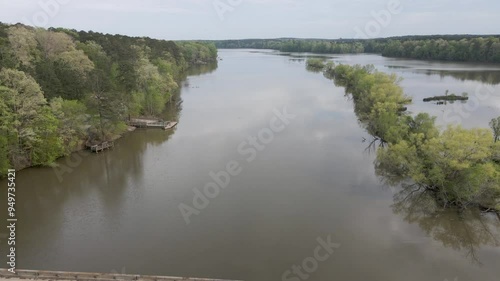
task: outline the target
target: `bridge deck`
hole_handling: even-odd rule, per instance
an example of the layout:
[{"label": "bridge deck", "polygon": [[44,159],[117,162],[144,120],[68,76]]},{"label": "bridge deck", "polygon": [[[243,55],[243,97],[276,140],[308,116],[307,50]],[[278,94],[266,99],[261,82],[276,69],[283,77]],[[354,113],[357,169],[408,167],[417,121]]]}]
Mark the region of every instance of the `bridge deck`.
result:
[{"label": "bridge deck", "polygon": [[173,277],[161,276],[132,275],[126,274],[100,273],[67,272],[49,271],[23,270],[16,270],[15,275],[4,269],[0,269],[0,280],[8,280],[12,281],[25,280],[47,280],[74,281],[72,280],[81,281],[114,281],[118,280],[139,281],[238,281],[236,280],[209,279],[199,278]]}]

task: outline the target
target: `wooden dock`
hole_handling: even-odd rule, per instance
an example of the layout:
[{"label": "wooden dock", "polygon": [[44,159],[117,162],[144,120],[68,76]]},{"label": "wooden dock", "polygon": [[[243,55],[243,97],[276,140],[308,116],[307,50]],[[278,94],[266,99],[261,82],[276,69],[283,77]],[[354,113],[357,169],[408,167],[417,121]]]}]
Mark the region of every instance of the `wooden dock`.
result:
[{"label": "wooden dock", "polygon": [[178,122],[172,121],[168,121],[170,122],[166,122],[166,125],[164,129],[166,130],[174,128],[176,125],[177,127]]},{"label": "wooden dock", "polygon": [[199,278],[173,277],[163,276],[154,276],[136,275],[124,274],[102,273],[65,272],[53,271],[20,270],[15,270],[15,275],[6,269],[0,269],[0,280],[9,280],[13,281],[22,280],[55,280],[68,281],[72,280],[79,281],[114,281],[118,280],[137,281],[238,281],[236,280],[209,279]]},{"label": "wooden dock", "polygon": [[114,147],[114,142],[102,142],[101,144],[91,145],[86,146],[92,151],[90,152],[93,152],[98,153],[103,151],[107,149],[110,149]]},{"label": "wooden dock", "polygon": [[161,128],[165,130],[171,129],[175,127],[178,123],[179,122],[171,121],[165,121],[149,119],[131,119],[128,123],[129,126],[131,126],[139,128]]}]

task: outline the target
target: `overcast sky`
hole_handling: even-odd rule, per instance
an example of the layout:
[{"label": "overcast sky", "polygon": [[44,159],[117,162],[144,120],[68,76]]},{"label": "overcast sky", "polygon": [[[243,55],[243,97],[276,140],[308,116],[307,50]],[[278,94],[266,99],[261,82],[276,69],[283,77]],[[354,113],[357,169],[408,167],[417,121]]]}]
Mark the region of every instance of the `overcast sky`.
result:
[{"label": "overcast sky", "polygon": [[290,37],[313,38],[341,38],[384,37],[401,35],[426,34],[500,34],[500,1],[496,0],[347,0],[108,0],[0,0],[0,21],[8,23],[22,22],[27,24],[45,27],[55,26],[117,34],[122,34],[167,39],[217,39]]}]

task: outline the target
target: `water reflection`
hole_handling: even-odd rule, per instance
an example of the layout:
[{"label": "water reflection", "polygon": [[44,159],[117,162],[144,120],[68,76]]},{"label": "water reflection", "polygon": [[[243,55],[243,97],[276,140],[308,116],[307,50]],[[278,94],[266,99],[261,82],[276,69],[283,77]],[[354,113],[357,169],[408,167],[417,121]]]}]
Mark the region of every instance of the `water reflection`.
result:
[{"label": "water reflection", "polygon": [[[46,260],[51,254],[44,252],[45,247],[64,253],[69,259],[78,253],[83,253],[93,249],[82,249],[81,245],[85,242],[77,243],[70,239],[84,240],[84,236],[98,238],[104,235],[104,229],[108,229],[107,236],[112,237],[117,234],[124,216],[125,205],[138,198],[144,196],[145,169],[145,152],[152,147],[158,147],[173,137],[176,131],[177,127],[168,131],[157,129],[138,129],[115,142],[115,147],[111,150],[96,154],[85,151],[74,153],[68,157],[58,159],[54,168],[49,167],[29,168],[17,173],[16,185],[20,187],[17,191],[18,202],[17,213],[20,222],[16,238],[24,243],[19,243],[17,250],[19,265],[25,260]],[[182,109],[182,99],[179,90],[174,93],[161,118],[168,120],[179,120]],[[216,65],[207,65],[189,71],[186,75],[198,75],[216,70]],[[4,188],[0,195],[0,202],[6,202],[7,192]],[[74,225],[81,225],[87,233],[76,230]],[[7,241],[1,239],[0,245],[4,250],[7,246]],[[103,221],[112,221],[112,226],[102,226]],[[0,217],[4,222],[7,214],[1,211]],[[0,262],[5,263],[7,258],[2,254]],[[35,266],[29,269],[43,269]],[[76,271],[81,268],[72,268]],[[42,179],[37,183],[37,179]],[[0,181],[5,186],[4,181]]]},{"label": "water reflection", "polygon": [[[301,53],[273,52],[263,52],[262,53],[273,55],[287,56],[293,59],[303,60],[309,58],[331,59],[342,63],[351,64],[361,63],[364,64],[370,63],[376,66],[400,71],[409,72],[415,74],[424,74],[428,76],[438,76],[442,78],[451,77],[459,81],[476,81],[491,85],[496,85],[500,84],[500,66],[491,64],[488,68],[483,64],[459,63],[448,62],[416,61],[400,59],[394,59],[373,55],[360,54],[358,55],[335,55],[323,54]],[[406,65],[408,61],[412,62],[410,66]],[[367,62],[367,58],[373,60]],[[391,64],[386,63],[391,61]]]},{"label": "water reflection", "polygon": [[[217,62],[207,63],[209,64],[200,65],[191,68],[182,75],[181,79],[183,82],[183,86],[188,88],[191,87],[188,77],[194,77],[207,74],[213,73],[218,67],[218,62],[216,61]],[[174,94],[178,96],[180,95],[180,89],[178,89],[178,91]]]},{"label": "water reflection", "polygon": [[315,67],[306,66],[306,70],[313,73],[319,73],[323,72],[323,69]]},{"label": "water reflection", "polygon": [[393,209],[394,213],[401,215],[407,223],[416,224],[428,235],[445,246],[464,253],[473,263],[482,264],[478,252],[481,246],[487,246],[500,247],[500,220],[491,214],[483,214],[478,210],[467,209],[465,210],[449,209],[451,208],[444,209],[439,206],[432,195],[427,191],[421,191],[411,185],[405,185],[402,190],[394,196],[394,202]]},{"label": "water reflection", "polygon": [[464,82],[465,81],[476,81],[491,85],[495,85],[500,84],[500,70],[457,70],[435,69],[415,69],[411,67],[407,66],[399,65],[385,65],[385,68],[405,71],[405,70],[415,74],[424,74],[428,76],[438,75],[442,78],[449,77],[455,78],[456,80]]},{"label": "water reflection", "polygon": [[[447,62],[417,61],[387,58],[376,55],[368,55],[364,54],[352,55],[336,55],[324,54],[302,53],[293,53],[263,50],[255,52],[271,55],[276,55],[289,57],[291,61],[303,61],[309,58],[329,59],[338,62],[348,64],[355,64],[360,63],[365,64],[370,63],[376,66],[398,71],[416,74],[424,74],[428,76],[438,76],[441,78],[451,77],[461,82],[470,81],[475,81],[490,85],[500,85],[500,66],[493,64],[486,68],[484,64],[459,63]],[[408,61],[412,62],[410,66],[406,65]],[[317,72],[311,68],[310,72]]]},{"label": "water reflection", "polygon": [[[405,221],[412,224],[417,224],[427,235],[440,242],[446,247],[463,252],[474,264],[481,264],[478,253],[480,246],[500,247],[500,218],[492,214],[482,214],[480,208],[468,209],[459,209],[447,207],[440,203],[433,191],[407,181],[405,170],[413,168],[394,164],[395,158],[381,158],[377,156],[375,163],[375,173],[386,185],[396,187],[398,191],[394,196],[393,212],[403,216]],[[364,139],[363,142],[369,142],[366,150],[371,152],[385,145],[373,123],[382,122],[388,119],[378,120],[367,119],[367,113],[373,112],[373,104],[367,101],[367,95],[360,95],[357,86],[351,80],[335,77],[326,70],[324,76],[334,81],[335,86],[344,88],[346,97],[353,99],[354,112],[362,128],[371,136],[371,140]],[[368,73],[373,73],[373,66],[369,65],[362,68]],[[411,153],[401,152],[397,157],[410,158]]]},{"label": "water reflection", "polygon": [[[17,185],[21,187],[16,191],[20,204],[17,209],[18,219],[23,222],[19,226],[17,237],[22,242],[18,247],[19,263],[23,264],[23,259],[45,260],[47,255],[43,250],[46,247],[64,252],[72,248],[73,252],[67,253],[67,257],[71,257],[78,252],[81,245],[70,242],[66,239],[77,239],[85,233],[74,233],[76,224],[84,225],[87,233],[94,233],[93,237],[97,238],[101,236],[99,229],[103,229],[102,221],[94,219],[112,217],[113,225],[107,227],[117,230],[123,217],[123,207],[130,199],[130,194],[141,196],[144,179],[144,154],[150,145],[156,146],[168,140],[174,132],[167,132],[159,130],[144,130],[130,135],[117,141],[113,150],[97,154],[93,154],[86,152],[75,153],[70,157],[58,160],[59,168],[31,168],[18,173]],[[56,171],[63,168],[68,170],[58,178]],[[6,202],[6,195],[4,191],[0,197],[1,202]],[[37,188],[36,179],[43,179]],[[2,240],[2,247],[7,247],[6,242]],[[83,202],[77,198],[89,198]],[[5,256],[1,255],[0,261],[4,261]]]},{"label": "water reflection", "polygon": [[500,84],[500,71],[461,71],[439,70],[418,70],[413,73],[423,73],[429,76],[438,75],[442,78],[449,76],[454,78],[460,81],[478,81],[487,84],[492,85],[496,85]]},{"label": "water reflection", "polygon": [[189,77],[190,76],[198,76],[212,73],[216,70],[218,66],[218,62],[214,62],[203,65],[201,65],[194,67],[190,68],[185,74],[186,75],[185,78]]}]

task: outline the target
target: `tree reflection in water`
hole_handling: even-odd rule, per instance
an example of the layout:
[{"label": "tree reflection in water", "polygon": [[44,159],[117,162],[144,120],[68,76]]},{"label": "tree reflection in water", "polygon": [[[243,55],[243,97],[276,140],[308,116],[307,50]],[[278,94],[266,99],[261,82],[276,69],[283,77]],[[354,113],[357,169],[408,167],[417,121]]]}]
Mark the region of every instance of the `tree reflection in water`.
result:
[{"label": "tree reflection in water", "polygon": [[[405,221],[411,224],[418,224],[426,234],[447,247],[464,252],[475,263],[480,264],[478,248],[488,245],[494,247],[500,247],[500,220],[493,214],[484,214],[480,211],[486,208],[493,211],[497,179],[494,172],[490,175],[482,174],[488,167],[482,165],[484,161],[493,161],[485,156],[474,162],[468,162],[468,166],[450,169],[454,161],[465,161],[472,156],[449,158],[453,161],[440,161],[439,154],[450,155],[457,150],[449,140],[457,140],[461,134],[440,133],[434,123],[434,118],[422,113],[414,117],[407,113],[406,105],[411,104],[411,98],[405,95],[399,84],[400,80],[397,76],[376,72],[372,66],[348,66],[329,63],[325,68],[324,74],[326,78],[331,79],[337,87],[344,87],[346,96],[353,99],[354,111],[360,125],[373,139],[363,141],[368,143],[367,151],[378,151],[374,164],[376,174],[389,186],[401,187],[394,197],[393,211],[403,216]],[[467,142],[468,137],[463,137],[457,144],[471,146],[471,153],[482,155],[479,148],[483,148],[484,154],[488,156],[491,149],[489,139],[485,138]],[[473,136],[475,132],[463,131],[466,136]],[[470,167],[477,168],[474,173],[465,169]],[[497,168],[492,162],[490,171]]]},{"label": "tree reflection in water", "polygon": [[421,229],[430,237],[437,241],[441,242],[444,246],[464,253],[475,264],[482,265],[477,251],[482,246],[500,247],[500,221],[493,213],[485,214],[476,209],[443,208],[436,201],[431,192],[412,184],[402,184],[402,190],[394,195],[394,203],[392,207],[395,213],[403,216],[404,220],[411,224],[418,224]]}]

